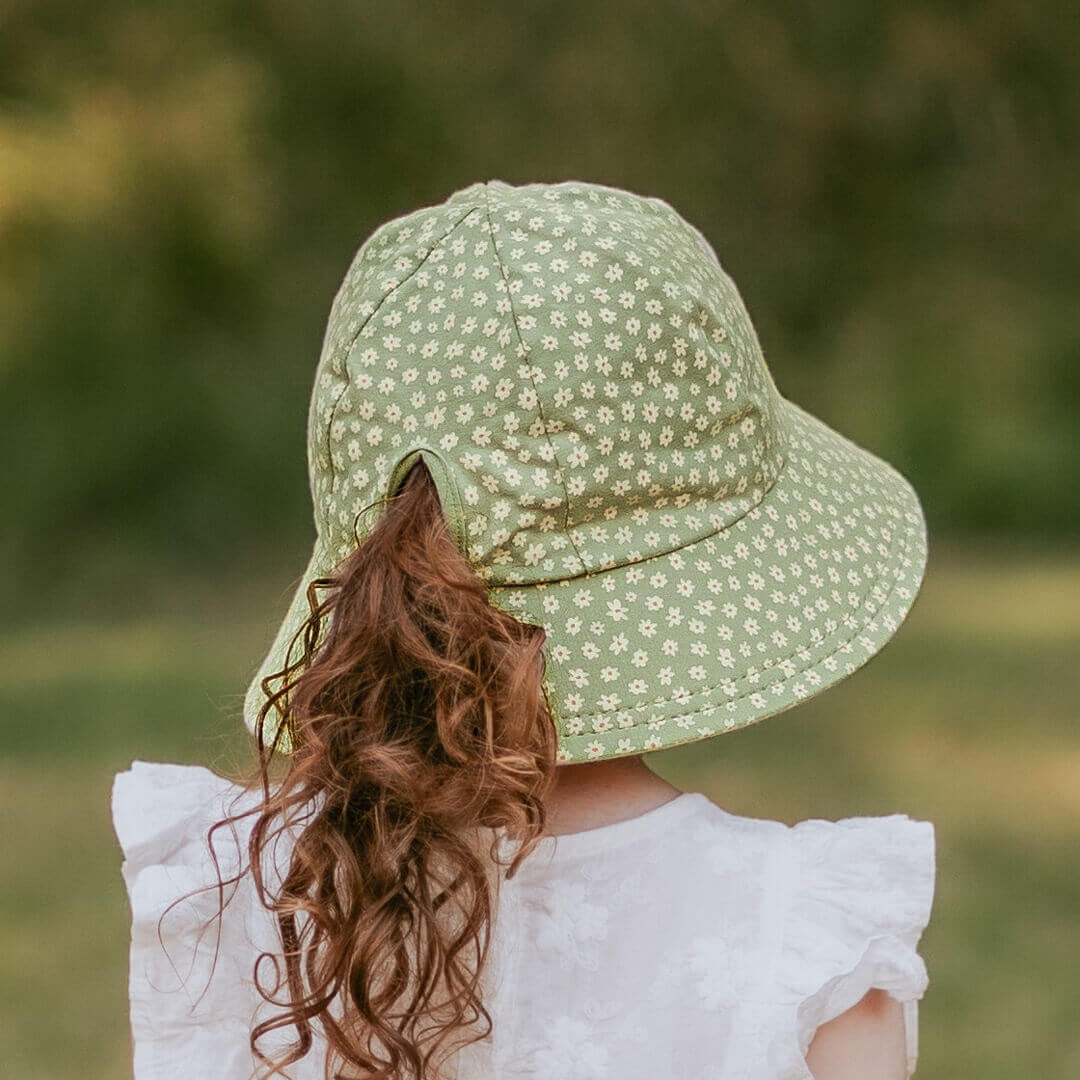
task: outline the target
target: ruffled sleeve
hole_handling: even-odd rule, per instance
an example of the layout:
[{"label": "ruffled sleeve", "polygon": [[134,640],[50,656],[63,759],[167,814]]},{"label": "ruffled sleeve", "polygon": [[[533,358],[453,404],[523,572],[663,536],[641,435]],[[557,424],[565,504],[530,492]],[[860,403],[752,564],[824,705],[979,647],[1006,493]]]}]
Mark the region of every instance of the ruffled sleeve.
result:
[{"label": "ruffled sleeve", "polygon": [[[256,959],[261,951],[281,949],[272,915],[258,903],[249,873],[232,885],[228,880],[246,865],[246,847],[252,819],[215,831],[212,852],[207,833],[218,820],[258,804],[260,796],[199,767],[138,762],[115,778],[112,795],[113,824],[125,859],[122,869],[132,913],[129,985],[135,1080],[209,1076],[222,1080],[247,1080],[256,1071],[249,1045],[251,1025],[262,1002],[252,979]],[[228,899],[223,916],[217,919],[220,898]],[[219,871],[225,892],[218,894]]]},{"label": "ruffled sleeve", "polygon": [[856,1005],[871,988],[882,988],[903,1004],[909,1077],[914,1071],[918,1053],[917,1002],[927,987],[928,973],[916,947],[930,918],[935,882],[935,836],[932,824],[902,815],[851,818],[838,821],[807,820],[793,827],[789,833],[792,846],[790,900],[784,925],[779,974],[796,1012],[796,1036],[800,1055],[805,1056],[817,1028]]}]

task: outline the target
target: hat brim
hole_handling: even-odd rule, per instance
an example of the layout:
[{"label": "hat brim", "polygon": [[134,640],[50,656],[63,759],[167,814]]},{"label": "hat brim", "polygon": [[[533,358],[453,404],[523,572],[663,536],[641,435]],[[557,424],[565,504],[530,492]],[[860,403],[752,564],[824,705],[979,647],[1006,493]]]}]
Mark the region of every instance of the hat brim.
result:
[{"label": "hat brim", "polygon": [[[786,459],[777,481],[752,511],[725,529],[668,553],[559,582],[489,588],[489,602],[520,621],[545,627],[549,635],[543,689],[558,730],[561,762],[610,758],[667,748],[743,728],[785,710],[843,680],[868,661],[891,639],[912,607],[925,573],[927,542],[925,521],[917,495],[902,474],[786,399],[780,399],[781,420],[787,435]],[[284,621],[245,699],[245,722],[253,733],[264,697],[261,681],[284,667],[291,641],[293,661],[303,646],[293,640],[309,614],[308,583],[333,571],[334,559],[318,541]],[[263,732],[266,746],[275,739],[276,719]],[[286,731],[277,749],[290,752]]]},{"label": "hat brim", "polygon": [[[554,584],[493,588],[490,601],[522,621],[543,625],[551,635],[545,677],[548,702],[559,728],[561,761],[568,762],[614,757],[667,748],[746,727],[798,704],[846,678],[883,648],[911,609],[923,579],[928,551],[925,520],[916,492],[899,472],[786,399],[780,400],[781,421],[788,435],[786,459],[778,479],[758,506],[734,524],[706,538],[647,560]],[[579,616],[577,634],[565,626],[569,611]]]},{"label": "hat brim", "polygon": [[[244,722],[250,732],[257,737],[260,711],[267,698],[263,685],[264,680],[281,672],[288,663],[293,663],[303,655],[304,642],[296,636],[311,614],[308,592],[311,581],[330,576],[334,569],[336,560],[318,536],[307,565],[270,649],[249,686],[244,700]],[[293,748],[288,728],[279,731],[282,717],[273,707],[268,712],[262,734],[264,746],[288,754]],[[274,680],[271,685],[274,690],[280,689],[280,681]]]}]

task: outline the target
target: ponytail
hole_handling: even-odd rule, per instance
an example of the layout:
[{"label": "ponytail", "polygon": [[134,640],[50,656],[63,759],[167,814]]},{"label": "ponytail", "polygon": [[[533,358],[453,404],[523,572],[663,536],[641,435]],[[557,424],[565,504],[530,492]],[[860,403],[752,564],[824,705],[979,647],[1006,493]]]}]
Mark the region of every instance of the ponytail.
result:
[{"label": "ponytail", "polygon": [[[492,1027],[480,990],[499,878],[499,832],[517,842],[508,872],[513,873],[544,832],[544,800],[554,779],[557,740],[542,688],[544,631],[516,620],[488,603],[485,586],[453,543],[429,469],[420,460],[363,542],[340,566],[303,628],[304,656],[278,677],[283,688],[262,706],[259,730],[271,706],[280,709],[294,745],[283,775],[275,780],[273,747],[258,746],[264,796],[251,831],[248,858],[261,901],[278,916],[283,946],[281,954],[260,956],[255,982],[262,997],[280,1010],[252,1030],[251,1048],[273,1075],[310,1052],[313,1025],[319,1025],[328,1044],[327,1077],[431,1080],[454,1049],[485,1036]],[[288,868],[280,887],[263,875],[264,858],[286,828],[295,836]],[[270,1057],[258,1045],[266,1035],[293,1026],[300,1039],[284,1052]],[[269,986],[260,979],[268,965],[278,974]]]}]

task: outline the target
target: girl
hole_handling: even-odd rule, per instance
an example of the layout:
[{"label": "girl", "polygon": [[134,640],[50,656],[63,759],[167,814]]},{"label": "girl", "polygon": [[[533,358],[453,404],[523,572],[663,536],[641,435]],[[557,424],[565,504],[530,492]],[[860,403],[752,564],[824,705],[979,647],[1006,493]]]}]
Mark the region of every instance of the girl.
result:
[{"label": "girl", "polygon": [[831,687],[880,650],[909,611],[925,570],[926,528],[915,492],[895,471],[783,398],[771,379],[747,310],[708,242],[664,201],[581,181],[514,186],[491,180],[383,225],[360,249],[333,304],[309,413],[309,465],[318,540],[278,637],[249,691],[244,714],[256,740],[259,784],[237,785],[201,768],[137,763],[115,781],[113,808],[133,914],[130,988],[136,1077],[322,1077],[758,1080],[889,1080],[913,1073],[926,969],[915,948],[931,912],[935,864],[933,826],[901,815],[785,824],[735,815],[652,774],[644,754],[736,731]]}]

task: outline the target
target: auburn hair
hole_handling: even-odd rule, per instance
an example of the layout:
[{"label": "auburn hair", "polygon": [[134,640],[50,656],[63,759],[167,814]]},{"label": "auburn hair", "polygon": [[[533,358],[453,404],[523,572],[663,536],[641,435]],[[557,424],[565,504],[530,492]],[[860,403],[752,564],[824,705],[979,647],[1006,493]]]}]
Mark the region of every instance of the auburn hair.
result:
[{"label": "auburn hair", "polygon": [[[251,1049],[273,1077],[311,1051],[313,1026],[320,1028],[328,1048],[325,1076],[336,1079],[434,1080],[453,1051],[490,1033],[492,1022],[480,992],[500,874],[512,874],[544,833],[544,802],[555,777],[557,738],[543,688],[544,629],[519,622],[489,603],[486,587],[454,544],[430,471],[420,459],[364,538],[331,577],[309,587],[310,615],[298,635],[304,647],[297,661],[263,682],[267,697],[259,714],[257,764],[263,799],[255,809],[246,858],[261,902],[276,914],[281,933],[281,953],[260,955],[254,969],[259,994],[278,1010],[251,1030]],[[292,753],[283,763],[260,736],[273,714],[292,742]],[[286,831],[292,845],[283,879],[266,873],[267,858]],[[285,1049],[269,1054],[260,1045],[267,1035],[294,1027],[299,1036]]]}]

